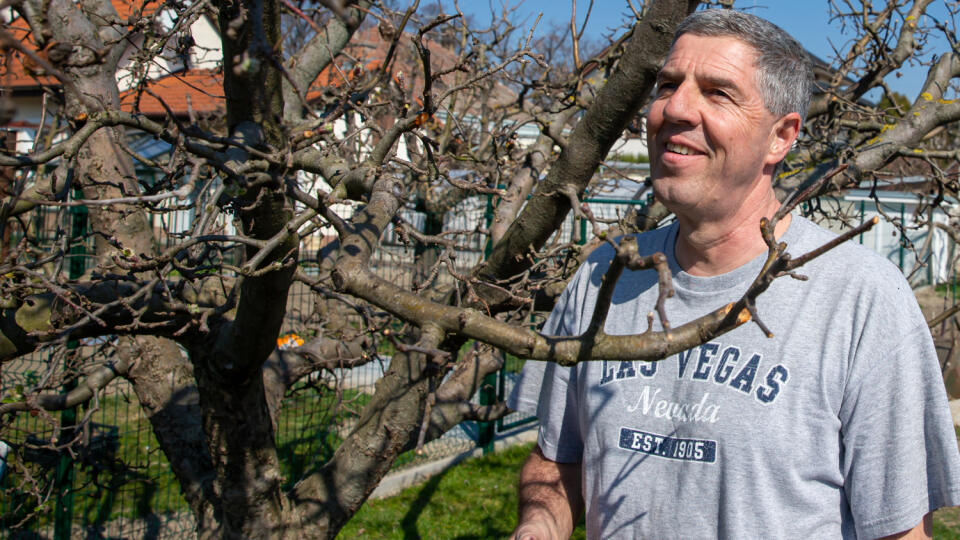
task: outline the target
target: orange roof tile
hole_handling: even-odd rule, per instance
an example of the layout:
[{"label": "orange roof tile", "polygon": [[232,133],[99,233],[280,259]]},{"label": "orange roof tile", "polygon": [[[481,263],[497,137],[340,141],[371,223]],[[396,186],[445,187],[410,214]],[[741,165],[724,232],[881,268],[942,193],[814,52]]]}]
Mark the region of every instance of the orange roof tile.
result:
[{"label": "orange roof tile", "polygon": [[[2,62],[0,62],[0,86],[13,89],[36,88],[41,86],[56,85],[60,84],[54,77],[43,74],[43,70],[33,61],[20,52],[12,49],[6,49],[2,56]],[[5,26],[8,32],[28,49],[36,51],[38,49],[29,26],[23,18],[18,17]]]},{"label": "orange roof tile", "polygon": [[[396,46],[390,77],[396,82],[398,73],[404,73],[405,89],[409,97],[414,98],[422,93],[423,83],[423,72],[419,56],[410,41],[412,34],[404,33]],[[380,69],[386,57],[391,43],[382,36],[377,27],[370,27],[356,32],[347,47],[352,56],[365,62],[364,67],[367,72]],[[453,50],[430,38],[423,38],[423,44],[430,52],[432,73],[447,71],[435,83],[434,90],[439,91],[454,84],[457,75],[451,71],[457,64],[458,56]],[[329,66],[313,82],[308,93],[308,100],[315,98],[324,87],[343,85],[345,74],[351,81],[355,75],[353,71],[343,68],[343,74],[339,71],[331,72]],[[494,93],[494,101],[505,102],[515,99],[516,94],[503,84],[497,84]]]},{"label": "orange roof tile", "polygon": [[140,18],[154,16],[163,3],[157,0],[136,0],[132,1],[124,0],[111,0],[112,5],[117,12],[121,19]]},{"label": "orange roof tile", "polygon": [[[142,91],[131,90],[120,94],[123,110],[155,116],[165,115],[166,111],[160,100],[176,114],[185,115],[188,110],[188,102],[195,112],[202,113],[215,111],[225,106],[221,75],[211,70],[190,70],[147,82],[146,87],[161,99]],[[363,73],[380,69],[390,44],[379,35],[376,27],[359,31],[350,46],[356,56],[364,60],[364,70],[330,66],[323,70],[308,88],[307,101],[313,101],[321,96],[324,88],[339,87]],[[35,68],[25,67],[20,52],[9,53],[0,68],[0,86],[17,89],[36,88],[42,85],[60,85],[55,78],[43,74]],[[405,72],[410,79],[405,90],[412,96],[418,96],[422,87],[422,78],[415,53],[405,40],[401,40],[393,69]],[[120,16],[128,19],[155,14],[160,6],[159,0],[110,0]],[[427,38],[425,45],[431,50],[435,68],[448,69],[455,63],[457,55]],[[8,30],[32,49],[37,49],[24,20],[17,18],[8,25]],[[449,79],[453,76],[448,73],[441,79]]]},{"label": "orange roof tile", "polygon": [[[212,71],[206,70],[194,70],[166,76],[145,84],[157,97],[152,96],[145,92],[129,91],[121,93],[121,103],[124,110],[157,116],[167,114],[160,99],[177,115],[187,115],[188,105],[197,113],[212,112],[223,106],[222,76]],[[16,90],[39,88],[43,86],[59,86],[60,82],[55,77],[44,74],[42,68],[19,51],[7,50],[0,62],[0,87]],[[155,15],[162,3],[157,0],[111,0],[113,6],[122,20],[136,19]],[[18,17],[6,25],[6,30],[30,50],[39,50],[28,24],[23,18]]]},{"label": "orange roof tile", "polygon": [[209,113],[224,108],[224,97],[221,73],[211,70],[189,70],[149,81],[145,85],[154,95],[134,88],[121,94],[121,108],[129,112],[136,112],[152,116],[160,116],[168,114],[163,104],[177,115],[186,115],[190,108],[197,113]]},{"label": "orange roof tile", "polygon": [[[25,89],[43,86],[56,86],[60,83],[52,76],[45,74],[42,68],[26,55],[18,51],[10,50],[3,54],[3,58],[0,64],[0,86],[15,89]],[[113,6],[121,20],[131,21],[156,14],[161,4],[158,0],[110,0]],[[29,50],[38,51],[40,56],[45,56],[38,45],[27,22],[21,17],[17,17],[6,25],[6,30]]]}]

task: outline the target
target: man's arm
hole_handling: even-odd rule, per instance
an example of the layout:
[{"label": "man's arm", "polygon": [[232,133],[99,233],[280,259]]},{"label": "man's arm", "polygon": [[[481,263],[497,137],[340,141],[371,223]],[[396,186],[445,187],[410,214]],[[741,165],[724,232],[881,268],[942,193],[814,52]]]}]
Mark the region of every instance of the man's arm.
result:
[{"label": "man's arm", "polygon": [[884,537],[879,540],[926,540],[932,538],[932,513],[928,513],[917,526],[907,531]]},{"label": "man's arm", "polygon": [[569,538],[573,531],[574,525],[583,510],[581,487],[581,463],[557,463],[545,457],[539,446],[535,446],[521,470],[519,485],[519,512],[518,525],[511,539],[518,540],[548,540]]}]

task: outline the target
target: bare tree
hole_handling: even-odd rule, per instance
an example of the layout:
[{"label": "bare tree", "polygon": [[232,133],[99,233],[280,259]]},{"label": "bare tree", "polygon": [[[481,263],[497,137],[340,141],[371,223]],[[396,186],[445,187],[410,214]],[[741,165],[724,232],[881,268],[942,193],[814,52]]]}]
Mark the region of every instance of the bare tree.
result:
[{"label": "bare tree", "polygon": [[[651,308],[651,330],[639,336],[605,336],[602,299],[587,334],[567,339],[541,335],[523,324],[534,309],[545,309],[584,250],[553,235],[571,211],[591,223],[597,244],[620,233],[651,228],[667,215],[659,204],[611,225],[594,218],[580,202],[616,140],[637,122],[677,23],[700,4],[697,0],[627,2],[628,28],[595,54],[579,43],[582,28],[568,28],[569,57],[544,57],[507,8],[485,29],[467,23],[462,13],[420,9],[417,2],[397,10],[372,0],[322,3],[321,9],[284,0],[144,3],[120,14],[115,3],[23,0],[8,2],[19,18],[0,31],[7,62],[21,62],[47,87],[44,122],[30,147],[4,151],[0,165],[11,171],[1,210],[3,226],[22,235],[0,261],[4,307],[0,360],[6,362],[41,348],[62,348],[68,340],[115,335],[109,362],[76,359],[77,371],[54,368],[31,387],[2,396],[0,431],[22,414],[45,414],[91,401],[118,377],[130,381],[204,537],[332,537],[365,501],[400,453],[434,439],[464,420],[492,420],[507,413],[503,403],[478,407],[470,402],[485,376],[502,367],[502,357],[481,346],[459,354],[470,339],[518,356],[570,364],[600,358],[662,359],[759,317],[753,301],[772,282],[821,252],[791,255],[759,224],[770,245],[768,261],[743,299],[696,320],[672,327],[662,302],[672,291],[663,257],[638,257],[630,240],[620,241],[600,298],[608,299],[619,271],[653,269],[661,274],[661,302]],[[779,181],[788,211],[805,199],[877,178],[897,159],[922,160],[937,191],[956,196],[955,93],[960,67],[953,16],[932,22],[922,16],[930,1],[835,6],[836,15],[855,27],[856,41],[845,45],[812,110],[807,140]],[[274,435],[281,399],[294,385],[316,374],[329,381],[341,370],[374,361],[384,340],[396,351],[355,426],[331,456],[298,480],[282,478]],[[223,58],[216,93],[225,105],[220,116],[181,115],[154,91],[150,77],[159,57],[183,54],[196,47],[186,30],[203,17],[217,21]],[[73,237],[43,246],[24,234],[27,214],[38,208],[58,209],[61,224],[74,206],[88,208],[96,265],[74,279],[65,270]],[[942,33],[950,46],[933,62],[922,95],[893,114],[870,105],[863,98],[912,57],[928,33]],[[490,227],[446,231],[436,220],[418,228],[403,218],[405,209],[422,208],[439,217],[476,194],[494,197],[497,203]],[[416,278],[409,288],[375,274],[370,265],[387,232],[419,247]],[[293,286],[311,291],[317,308],[302,331],[308,342],[289,351],[276,348]],[[490,256],[472,268],[459,266],[456,249],[473,234],[490,243]],[[337,236],[311,273],[302,269],[300,249],[331,231]],[[157,159],[139,155],[129,142],[139,135],[165,142],[171,151]],[[164,215],[191,208],[196,216],[186,231],[163,230]],[[151,184],[137,179],[135,161],[161,172]],[[527,145],[517,141],[522,126],[536,126],[540,135]],[[51,446],[67,449],[79,440],[64,429]],[[165,114],[141,113],[151,98]],[[76,390],[61,393],[65,380],[76,379]]]}]

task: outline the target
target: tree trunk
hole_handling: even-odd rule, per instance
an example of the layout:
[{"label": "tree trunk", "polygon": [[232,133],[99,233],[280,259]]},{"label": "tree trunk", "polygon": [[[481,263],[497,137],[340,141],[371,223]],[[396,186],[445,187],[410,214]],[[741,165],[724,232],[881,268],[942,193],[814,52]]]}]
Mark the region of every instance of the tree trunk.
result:
[{"label": "tree trunk", "polygon": [[[216,529],[216,499],[212,497],[212,468],[202,433],[196,391],[191,372],[174,342],[148,336],[119,339],[118,354],[133,364],[128,376],[165,454],[200,527]],[[76,155],[75,168],[84,199],[111,199],[141,193],[132,160],[116,142],[126,135],[118,128],[105,128],[94,133]],[[89,206],[89,227],[99,233],[95,237],[96,273],[126,273],[115,264],[113,257],[150,256],[157,254],[151,225],[143,208],[135,205],[112,204]],[[65,114],[76,120],[100,110],[119,110],[120,99],[115,77],[116,65],[108,61],[86,64],[69,56],[60,69],[77,92],[66,92]],[[48,28],[53,40],[63,43],[81,43],[87,48],[75,47],[75,54],[102,49],[101,31],[82,14],[75,3],[65,0],[54,0],[49,3]],[[95,8],[112,9],[106,4]]]}]

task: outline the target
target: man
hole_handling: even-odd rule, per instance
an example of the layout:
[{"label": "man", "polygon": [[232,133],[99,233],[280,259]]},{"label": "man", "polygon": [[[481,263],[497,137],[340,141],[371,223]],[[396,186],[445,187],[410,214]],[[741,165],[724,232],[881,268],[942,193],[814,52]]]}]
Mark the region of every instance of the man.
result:
[{"label": "man", "polygon": [[[518,538],[567,538],[583,509],[589,538],[873,538],[891,535],[930,537],[930,512],[939,507],[960,504],[960,459],[937,360],[926,324],[902,274],[883,258],[848,242],[799,269],[809,280],[777,279],[757,301],[759,313],[775,337],[769,338],[754,324],[742,326],[710,342],[657,362],[595,361],[569,368],[529,361],[508,404],[516,410],[537,414],[541,422],[538,444],[521,471]],[[681,324],[740,297],[759,270],[767,252],[757,224],[780,207],[771,186],[773,172],[795,141],[808,105],[812,74],[802,48],[781,29],[752,15],[726,10],[706,10],[691,15],[679,26],[648,114],[648,142],[655,196],[676,215],[675,224],[638,237],[641,254],[664,252],[671,266],[676,294],[665,306],[672,323]],[[544,334],[578,335],[588,326],[600,281],[613,252],[601,248],[583,265],[546,323]],[[608,334],[643,333],[658,292],[655,271],[625,272],[617,284],[605,329]],[[797,215],[778,224],[775,234],[796,257],[826,243],[833,235]]]}]

